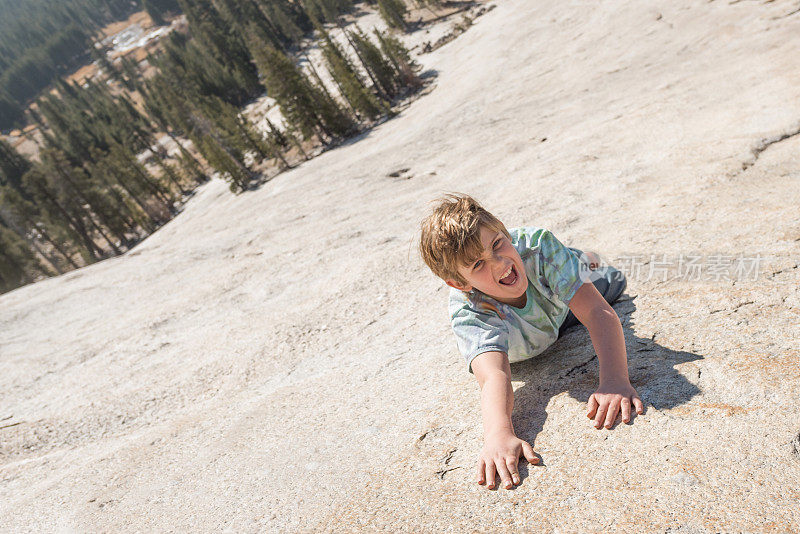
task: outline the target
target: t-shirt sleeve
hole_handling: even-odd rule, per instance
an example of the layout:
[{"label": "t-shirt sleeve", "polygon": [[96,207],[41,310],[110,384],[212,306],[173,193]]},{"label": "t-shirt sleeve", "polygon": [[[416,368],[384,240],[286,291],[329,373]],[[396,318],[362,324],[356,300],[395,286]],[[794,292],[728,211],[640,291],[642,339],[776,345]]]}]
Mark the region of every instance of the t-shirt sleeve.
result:
[{"label": "t-shirt sleeve", "polygon": [[539,271],[543,276],[546,283],[555,296],[563,302],[568,303],[587,278],[583,265],[573,251],[564,245],[549,231],[545,230],[540,236],[539,245],[540,254],[538,255]]},{"label": "t-shirt sleeve", "polygon": [[508,352],[508,325],[496,313],[489,311],[477,311],[467,306],[462,306],[455,310],[451,318],[451,325],[456,338],[459,350],[466,360],[469,372],[473,372],[471,366],[473,359],[481,353],[491,351]]}]

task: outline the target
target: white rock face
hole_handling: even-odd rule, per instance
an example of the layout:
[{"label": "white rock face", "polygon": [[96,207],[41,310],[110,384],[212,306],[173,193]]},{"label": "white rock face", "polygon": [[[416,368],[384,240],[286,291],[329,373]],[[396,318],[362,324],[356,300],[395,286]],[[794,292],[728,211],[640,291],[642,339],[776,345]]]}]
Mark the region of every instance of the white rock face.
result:
[{"label": "white rock face", "polygon": [[[461,37],[419,60],[436,75],[436,89],[356,142],[332,150],[252,192],[233,197],[221,181],[208,183],[177,218],[129,254],[0,296],[0,522],[4,531],[449,531],[795,531],[800,529],[800,333],[800,134],[800,66],[796,55],[800,15],[785,16],[797,2],[541,2],[502,0]],[[596,385],[597,362],[586,330],[575,328],[539,358],[514,365],[515,428],[541,455],[543,467],[522,466],[523,484],[512,491],[490,491],[473,483],[475,460],[482,444],[478,385],[463,363],[449,331],[445,290],[416,255],[417,225],[433,197],[452,190],[472,193],[509,226],[526,224],[550,227],[563,242],[634,266],[625,300],[614,307],[623,320],[632,380],[645,401],[646,412],[631,424],[597,432],[585,417],[585,401]],[[699,280],[664,270],[688,255],[702,256]],[[724,261],[760,257],[755,276],[736,276]]]}]

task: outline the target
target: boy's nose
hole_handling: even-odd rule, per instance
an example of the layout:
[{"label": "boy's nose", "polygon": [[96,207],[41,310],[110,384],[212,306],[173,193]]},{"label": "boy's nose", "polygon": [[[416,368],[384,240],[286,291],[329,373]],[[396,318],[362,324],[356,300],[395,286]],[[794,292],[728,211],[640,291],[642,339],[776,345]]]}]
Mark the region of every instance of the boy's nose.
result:
[{"label": "boy's nose", "polygon": [[494,268],[496,275],[500,276],[501,275],[512,265],[510,264],[512,263],[501,260],[497,260],[496,262],[495,260],[495,268]]}]

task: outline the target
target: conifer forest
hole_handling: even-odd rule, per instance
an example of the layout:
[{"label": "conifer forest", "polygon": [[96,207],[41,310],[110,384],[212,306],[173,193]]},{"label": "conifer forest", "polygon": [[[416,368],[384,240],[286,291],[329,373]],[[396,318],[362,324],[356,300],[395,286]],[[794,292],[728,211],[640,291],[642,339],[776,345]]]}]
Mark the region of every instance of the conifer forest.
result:
[{"label": "conifer forest", "polygon": [[[398,36],[409,28],[408,9],[440,10],[440,0],[418,0],[413,6],[401,0],[371,0],[364,5],[379,13],[385,22],[385,30],[343,24],[355,7],[353,0],[41,0],[0,0],[0,132],[35,127],[39,134],[37,155],[24,155],[0,137],[0,293],[125,252],[172,218],[194,189],[215,174],[227,180],[233,192],[243,192],[263,178],[267,168],[273,174],[292,167],[391,116],[394,107],[423,86],[416,64]],[[172,28],[141,61],[129,56],[111,59],[101,38],[101,28],[144,10],[155,24]],[[276,103],[280,119],[268,118],[266,131],[247,118],[242,108],[265,94]],[[93,61],[101,75],[78,82],[65,75]],[[320,59],[312,63],[308,51],[314,47]]]}]

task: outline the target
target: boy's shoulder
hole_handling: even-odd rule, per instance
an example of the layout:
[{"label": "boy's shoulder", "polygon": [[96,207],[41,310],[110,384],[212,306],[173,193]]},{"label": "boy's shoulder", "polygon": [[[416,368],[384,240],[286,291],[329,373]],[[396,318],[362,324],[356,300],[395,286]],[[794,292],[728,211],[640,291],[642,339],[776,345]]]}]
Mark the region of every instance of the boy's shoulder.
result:
[{"label": "boy's shoulder", "polygon": [[525,252],[536,251],[542,247],[543,242],[547,241],[553,237],[552,232],[546,228],[535,226],[523,226],[508,229],[512,243],[521,255]]},{"label": "boy's shoulder", "polygon": [[497,321],[504,323],[507,317],[503,311],[505,306],[489,296],[477,290],[466,292],[451,287],[449,296],[448,309],[451,322],[455,321],[457,317],[466,324],[474,324],[475,321],[481,321],[498,325]]}]

